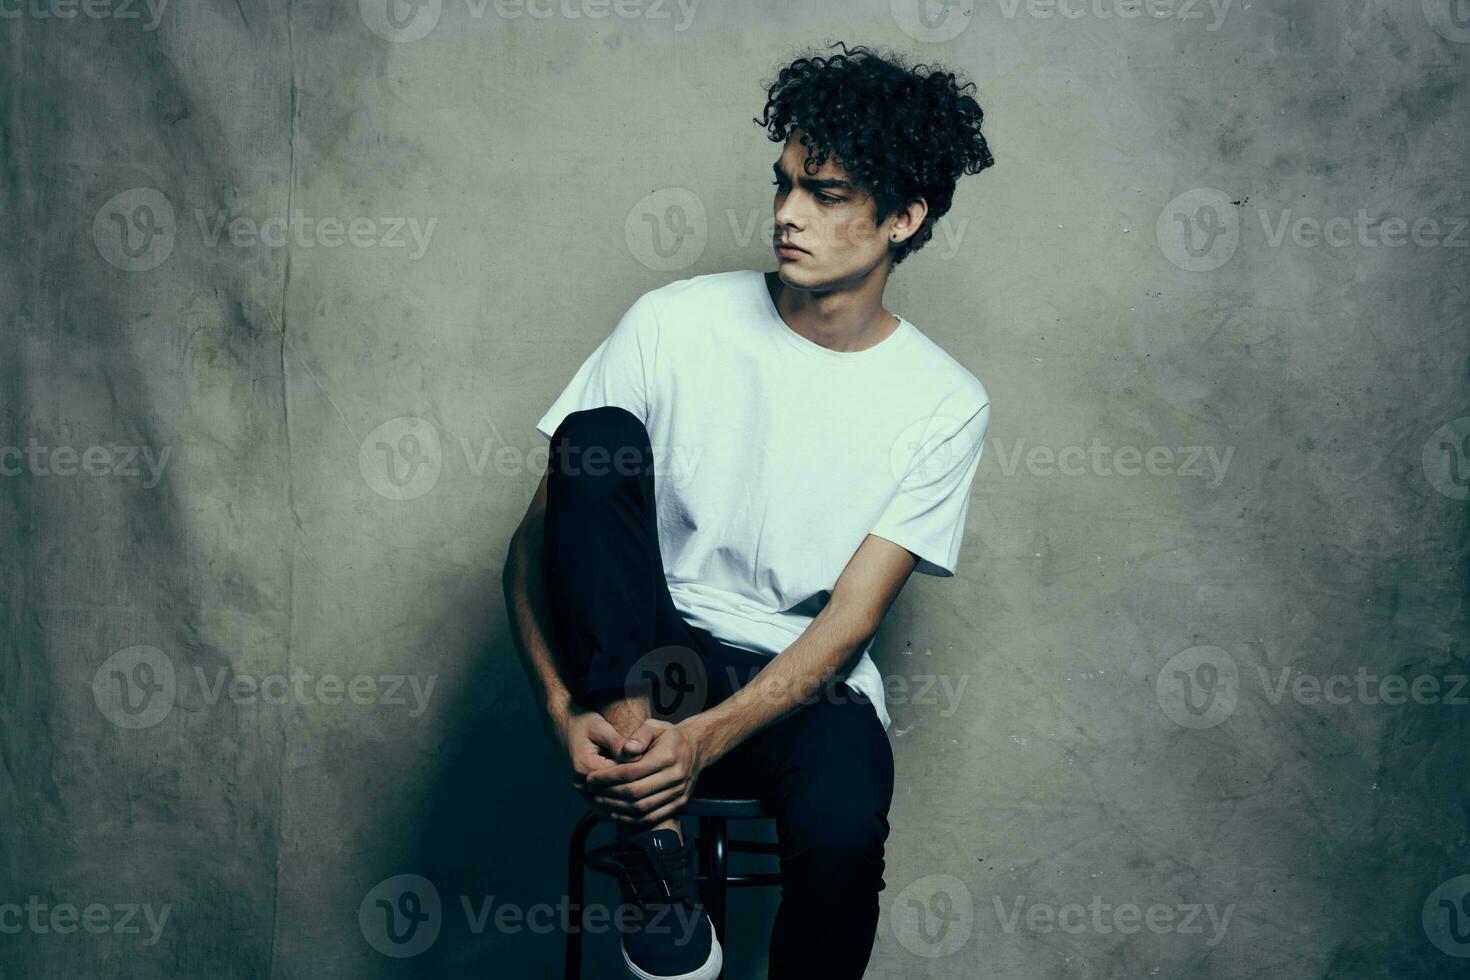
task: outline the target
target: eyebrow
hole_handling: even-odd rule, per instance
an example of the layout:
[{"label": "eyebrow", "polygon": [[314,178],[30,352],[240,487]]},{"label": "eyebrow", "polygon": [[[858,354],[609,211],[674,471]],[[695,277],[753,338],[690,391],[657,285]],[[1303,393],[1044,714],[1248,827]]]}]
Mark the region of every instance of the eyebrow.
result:
[{"label": "eyebrow", "polygon": [[[857,190],[856,185],[849,181],[835,178],[816,178],[803,175],[800,179],[801,185],[810,190],[838,190],[852,192]],[[775,161],[772,165],[773,173],[778,178],[790,179],[782,169],[779,163]]]}]

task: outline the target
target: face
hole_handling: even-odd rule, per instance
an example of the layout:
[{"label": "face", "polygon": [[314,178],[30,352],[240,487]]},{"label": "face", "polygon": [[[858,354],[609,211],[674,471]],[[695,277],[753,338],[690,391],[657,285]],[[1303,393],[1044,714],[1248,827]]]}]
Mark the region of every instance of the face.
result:
[{"label": "face", "polygon": [[[876,207],[874,201],[830,154],[816,174],[808,175],[803,168],[807,150],[799,129],[792,131],[773,170],[774,196],[774,243],[781,280],[799,288],[811,289],[860,280],[889,262],[891,234],[907,237],[910,214],[902,211],[875,225]],[[782,242],[798,247],[801,251],[782,249]]]}]

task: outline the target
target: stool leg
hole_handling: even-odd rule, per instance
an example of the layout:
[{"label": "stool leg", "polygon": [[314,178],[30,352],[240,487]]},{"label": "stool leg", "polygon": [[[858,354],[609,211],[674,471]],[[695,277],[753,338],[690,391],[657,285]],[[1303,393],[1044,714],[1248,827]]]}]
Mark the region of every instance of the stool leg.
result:
[{"label": "stool leg", "polygon": [[[700,863],[707,877],[704,899],[705,908],[710,917],[717,938],[723,946],[725,937],[725,915],[727,880],[726,821],[721,817],[701,817],[699,839]],[[724,979],[723,967],[718,977]]]},{"label": "stool leg", "polygon": [[568,876],[569,928],[566,936],[564,980],[580,980],[581,971],[583,934],[585,930],[584,890],[585,880],[585,856],[586,844],[591,832],[600,818],[595,811],[589,811],[576,825],[571,836],[569,851]]}]

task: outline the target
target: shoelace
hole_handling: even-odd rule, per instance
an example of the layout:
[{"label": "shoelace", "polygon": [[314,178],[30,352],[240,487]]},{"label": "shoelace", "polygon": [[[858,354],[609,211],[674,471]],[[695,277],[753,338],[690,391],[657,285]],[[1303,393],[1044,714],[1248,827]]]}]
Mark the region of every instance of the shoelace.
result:
[{"label": "shoelace", "polygon": [[697,907],[698,897],[693,874],[693,849],[686,845],[678,849],[650,854],[632,842],[622,839],[588,852],[586,859],[588,865],[604,873],[617,875],[627,882],[635,900],[643,907],[682,902],[693,908]]}]

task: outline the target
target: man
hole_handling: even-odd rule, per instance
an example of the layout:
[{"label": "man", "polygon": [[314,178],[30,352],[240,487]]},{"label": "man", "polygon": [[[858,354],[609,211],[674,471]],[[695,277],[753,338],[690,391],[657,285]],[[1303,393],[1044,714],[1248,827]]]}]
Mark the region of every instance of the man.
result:
[{"label": "man", "polygon": [[770,978],[861,978],[874,942],[894,774],[882,680],[867,651],[884,615],[912,572],[953,575],[989,418],[989,399],[981,381],[881,300],[891,270],[930,238],[934,222],[949,210],[957,177],[991,166],[980,107],[948,73],[843,45],[841,55],[799,58],[778,72],[759,123],[784,149],[774,167],[775,273],[744,270],[695,276],[643,293],[585,362],[536,426],[552,441],[549,468],[511,542],[503,576],[514,640],[580,793],[619,827],[619,839],[596,855],[619,878],[629,915],[618,917],[626,971],[634,980],[708,980],[719,973],[724,955],[693,886],[692,846],[684,843],[677,814],[693,795],[762,798],[775,812],[784,889],[768,952]]}]

